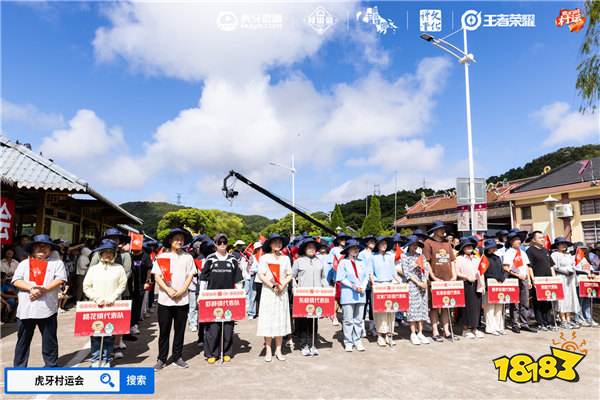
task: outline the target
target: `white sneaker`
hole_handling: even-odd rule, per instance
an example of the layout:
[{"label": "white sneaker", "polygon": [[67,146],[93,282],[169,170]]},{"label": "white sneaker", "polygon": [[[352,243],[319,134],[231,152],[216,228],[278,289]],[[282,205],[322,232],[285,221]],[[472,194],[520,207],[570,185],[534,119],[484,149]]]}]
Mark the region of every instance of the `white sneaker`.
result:
[{"label": "white sneaker", "polygon": [[130,330],[130,334],[132,335],[136,335],[140,334],[140,332],[137,324],[135,325],[133,325]]},{"label": "white sneaker", "polygon": [[121,351],[116,351],[114,354],[114,358],[117,359],[121,359],[125,356],[124,355]]},{"label": "white sneaker", "polygon": [[318,356],[319,354],[319,352],[317,348],[313,346],[310,350],[312,356]]},{"label": "white sneaker", "polygon": [[419,345],[422,343],[417,335],[418,334],[412,333],[410,336],[410,340],[413,345]]},{"label": "white sneaker", "polygon": [[194,325],[190,326],[191,333],[192,332],[197,332],[197,326],[195,325]]},{"label": "white sneaker", "polygon": [[475,330],[475,335],[476,337],[481,339],[485,337],[484,333],[478,330]]},{"label": "white sneaker", "polygon": [[111,368],[111,364],[110,361],[105,361],[101,363],[101,367],[104,368]]},{"label": "white sneaker", "polygon": [[377,340],[377,344],[382,347],[388,346],[387,345],[386,340],[384,339],[382,335],[378,335]]},{"label": "white sneaker", "polygon": [[339,326],[340,324],[337,318],[338,317],[334,317],[333,322],[332,320],[332,325],[335,326]]},{"label": "white sneaker", "polygon": [[115,348],[123,350],[127,348],[126,344],[125,344],[124,340],[121,340],[120,344]]},{"label": "white sneaker", "polygon": [[464,333],[464,337],[470,339],[474,339],[476,338],[475,334],[470,331],[468,331]]},{"label": "white sneaker", "polygon": [[346,344],[345,347],[345,351],[347,352],[351,352],[353,351],[353,347],[352,344]]},{"label": "white sneaker", "polygon": [[423,333],[418,333],[417,336],[421,344],[429,344],[431,343],[430,339],[424,336]]},{"label": "white sneaker", "polygon": [[362,352],[366,350],[362,342],[363,341],[358,341],[355,346],[357,350],[357,351]]},{"label": "white sneaker", "polygon": [[61,313],[61,314],[66,312],[66,310],[61,308],[59,308],[59,313]]},{"label": "white sneaker", "polygon": [[505,334],[504,330],[500,330],[497,332],[501,335],[504,335]]},{"label": "white sneaker", "polygon": [[592,320],[591,323],[592,327],[598,327],[599,325],[596,321]]},{"label": "white sneaker", "polygon": [[303,356],[311,356],[311,351],[308,345],[306,345],[302,348],[301,352]]},{"label": "white sneaker", "polygon": [[362,324],[362,331],[361,336],[362,338],[366,338],[367,334],[366,333],[365,322],[363,319]]},{"label": "white sneaker", "polygon": [[91,368],[99,368],[100,366],[100,361],[93,361],[91,364]]},{"label": "white sneaker", "polygon": [[394,341],[393,336],[389,335],[386,336],[386,341],[389,346],[395,346],[396,344],[395,339]]}]

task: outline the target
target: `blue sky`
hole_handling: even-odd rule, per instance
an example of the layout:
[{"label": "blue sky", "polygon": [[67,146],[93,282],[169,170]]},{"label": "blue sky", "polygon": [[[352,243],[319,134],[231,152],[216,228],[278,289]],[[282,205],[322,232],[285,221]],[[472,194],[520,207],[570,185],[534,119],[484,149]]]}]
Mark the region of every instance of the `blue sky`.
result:
[{"label": "blue sky", "polygon": [[[498,174],[560,147],[600,141],[598,115],[578,115],[579,100],[575,88],[576,68],[584,33],[556,27],[554,21],[561,8],[583,8],[582,2],[504,2],[500,3],[416,2],[237,4],[178,4],[52,3],[21,4],[2,2],[2,132],[13,140],[27,141],[116,201],[149,200],[175,201],[178,192],[186,205],[279,216],[286,210],[245,189],[231,207],[222,197],[218,186],[228,170],[234,168],[285,197],[290,198],[289,173],[267,164],[271,161],[287,163],[294,151],[298,168],[296,192],[297,202],[312,211],[332,209],[333,203],[365,196],[377,183],[385,194],[393,191],[396,170],[400,189],[419,187],[423,181],[437,188],[451,187],[456,176],[467,176],[464,71],[459,63],[419,38],[419,9],[442,9],[442,31],[431,34],[444,36],[459,28],[461,13],[472,8],[486,14],[535,14],[535,28],[480,27],[469,33],[469,49],[478,60],[470,69],[476,173],[479,177]],[[241,25],[231,32],[219,29],[216,22],[221,12],[232,12],[242,21],[245,16],[282,15],[282,26],[252,30]],[[355,13],[374,5],[398,26],[397,31],[379,35],[373,26],[356,20]],[[321,36],[304,20],[320,4],[336,17],[336,23]],[[462,32],[447,39],[462,48]]]}]

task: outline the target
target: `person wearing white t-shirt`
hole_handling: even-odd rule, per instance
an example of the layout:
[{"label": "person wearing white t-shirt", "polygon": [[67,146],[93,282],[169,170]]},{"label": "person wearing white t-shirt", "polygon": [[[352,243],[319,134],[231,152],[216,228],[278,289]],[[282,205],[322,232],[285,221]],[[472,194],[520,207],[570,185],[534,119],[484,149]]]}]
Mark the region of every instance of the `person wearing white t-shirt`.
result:
[{"label": "person wearing white t-shirt", "polygon": [[175,365],[181,368],[189,368],[188,364],[182,359],[183,344],[189,306],[188,288],[197,270],[192,256],[183,251],[183,246],[192,240],[192,236],[186,229],[175,228],[168,233],[163,242],[168,251],[156,256],[151,273],[154,274],[156,282],[159,286],[158,303],[159,341],[159,352],[154,369],[161,370],[166,366],[169,347],[169,337],[173,325],[174,331],[173,347],[171,359]]},{"label": "person wearing white t-shirt", "polygon": [[19,290],[17,311],[18,325],[17,343],[15,348],[14,367],[27,367],[31,342],[37,326],[42,334],[42,351],[45,367],[57,367],[58,353],[57,325],[58,295],[61,285],[67,281],[65,266],[61,260],[49,260],[50,252],[57,247],[47,234],[34,235],[29,247],[31,256],[20,262],[12,278],[12,284]]},{"label": "person wearing white t-shirt", "polygon": [[528,322],[529,314],[529,291],[533,278],[530,266],[530,262],[526,252],[521,249],[521,241],[520,236],[516,233],[512,233],[508,235],[507,243],[511,246],[505,250],[502,264],[509,267],[508,277],[518,279],[519,285],[519,303],[510,303],[510,314],[512,322],[512,331],[519,334],[521,330],[532,332],[537,332],[534,328],[530,327]]}]

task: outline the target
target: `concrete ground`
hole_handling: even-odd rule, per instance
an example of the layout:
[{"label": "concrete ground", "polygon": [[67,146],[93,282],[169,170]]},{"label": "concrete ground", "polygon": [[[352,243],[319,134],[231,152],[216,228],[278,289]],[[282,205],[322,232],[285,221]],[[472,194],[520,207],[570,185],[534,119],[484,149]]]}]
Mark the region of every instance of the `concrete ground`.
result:
[{"label": "concrete ground", "polygon": [[[473,340],[463,339],[454,343],[448,342],[417,346],[409,344],[407,328],[399,328],[399,339],[395,348],[380,348],[370,339],[365,353],[345,353],[340,342],[340,327],[333,326],[329,320],[322,320],[320,326],[320,357],[304,357],[296,350],[283,362],[275,360],[266,364],[261,356],[262,342],[255,334],[256,321],[242,321],[236,327],[235,356],[231,363],[223,365],[208,365],[198,350],[195,333],[186,331],[184,357],[190,365],[190,369],[183,370],[171,365],[156,374],[156,392],[153,398],[170,399],[280,399],[349,398],[360,399],[391,398],[447,398],[455,399],[498,398],[527,399],[531,398],[600,399],[600,328],[583,328],[576,330],[577,342],[585,339],[588,353],[577,368],[580,378],[579,382],[569,383],[557,379],[535,383],[520,384],[499,382],[492,360],[501,356],[527,353],[537,358],[550,352],[549,348],[553,340],[559,339],[560,332],[528,333],[515,334],[509,331],[505,336]],[[115,366],[153,366],[157,352],[158,328],[154,314],[141,323],[141,334],[137,342],[128,342],[124,360],[119,361]],[[85,361],[89,348],[89,338],[73,337],[74,310],[59,315],[60,365],[88,367]],[[2,324],[0,351],[2,367],[11,367],[16,339],[16,324]],[[40,335],[36,333],[31,350],[30,367],[42,366]],[[15,399],[56,399],[68,397],[62,395],[44,396],[9,396]],[[85,399],[104,398],[108,397],[87,395]],[[571,338],[571,331],[564,331],[565,337]],[[0,383],[4,393],[4,381]],[[138,398],[151,396],[128,396]]]}]

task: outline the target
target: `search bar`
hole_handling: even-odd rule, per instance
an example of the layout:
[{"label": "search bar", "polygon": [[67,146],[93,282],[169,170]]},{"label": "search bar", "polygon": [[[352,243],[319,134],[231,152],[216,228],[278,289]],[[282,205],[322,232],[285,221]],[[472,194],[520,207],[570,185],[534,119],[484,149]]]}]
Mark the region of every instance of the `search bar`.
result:
[{"label": "search bar", "polygon": [[14,368],[5,368],[5,394],[45,394],[60,393],[101,394],[105,393],[134,394],[154,394],[154,370],[149,368]]}]

